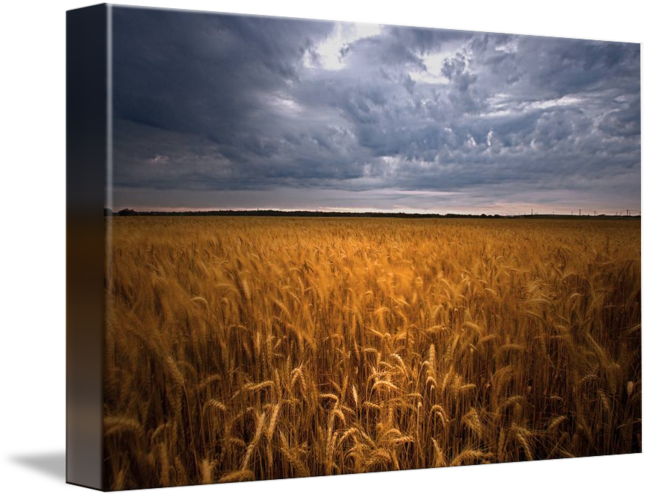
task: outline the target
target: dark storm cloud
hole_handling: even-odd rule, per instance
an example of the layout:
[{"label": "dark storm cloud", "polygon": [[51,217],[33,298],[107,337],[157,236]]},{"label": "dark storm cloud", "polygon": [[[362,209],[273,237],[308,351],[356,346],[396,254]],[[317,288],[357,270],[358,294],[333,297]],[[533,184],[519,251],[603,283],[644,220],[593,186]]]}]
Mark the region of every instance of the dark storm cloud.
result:
[{"label": "dark storm cloud", "polygon": [[344,24],[114,7],[115,201],[117,206],[184,207],[283,207],[281,196],[293,191],[303,208],[509,209],[534,203],[568,210],[578,205],[615,210],[640,207],[640,54],[639,45],[415,28]]},{"label": "dark storm cloud", "polygon": [[114,8],[114,101],[118,117],[167,129],[207,136],[217,142],[227,143],[233,139],[232,130],[249,129],[264,106],[266,94],[281,91],[298,80],[299,62],[304,53],[330,32],[331,25],[320,23],[307,24],[266,18],[223,16],[177,11]]}]

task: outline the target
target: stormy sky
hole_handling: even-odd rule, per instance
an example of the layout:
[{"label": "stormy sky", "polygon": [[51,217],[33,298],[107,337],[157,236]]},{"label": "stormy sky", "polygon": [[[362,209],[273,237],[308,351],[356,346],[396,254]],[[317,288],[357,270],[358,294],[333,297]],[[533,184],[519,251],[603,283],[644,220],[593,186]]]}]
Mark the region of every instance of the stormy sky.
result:
[{"label": "stormy sky", "polygon": [[114,209],[282,209],[499,213],[538,212],[611,212],[640,209],[640,46],[631,44],[417,28],[113,7],[113,152]]}]

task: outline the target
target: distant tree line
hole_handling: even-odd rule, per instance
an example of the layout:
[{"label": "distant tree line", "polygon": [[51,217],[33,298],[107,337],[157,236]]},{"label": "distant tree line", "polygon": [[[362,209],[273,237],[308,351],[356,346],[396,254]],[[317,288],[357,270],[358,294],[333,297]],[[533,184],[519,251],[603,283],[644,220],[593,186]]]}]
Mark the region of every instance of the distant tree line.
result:
[{"label": "distant tree line", "polygon": [[640,215],[632,216],[616,216],[601,214],[597,216],[553,214],[513,215],[485,214],[457,214],[453,213],[443,214],[425,213],[355,212],[308,211],[304,210],[290,211],[268,210],[222,210],[200,211],[138,211],[128,208],[115,212],[105,207],[104,216],[190,216],[203,217],[214,216],[247,217],[253,216],[266,217],[312,217],[335,218],[352,218],[357,217],[380,218],[462,218],[521,219],[529,218],[540,219],[603,219],[640,218]]}]

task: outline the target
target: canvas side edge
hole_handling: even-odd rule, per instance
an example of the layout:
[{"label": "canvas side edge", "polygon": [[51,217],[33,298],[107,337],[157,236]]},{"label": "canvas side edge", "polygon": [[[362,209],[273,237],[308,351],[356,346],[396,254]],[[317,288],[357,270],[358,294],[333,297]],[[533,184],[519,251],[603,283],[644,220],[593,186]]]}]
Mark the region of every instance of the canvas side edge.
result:
[{"label": "canvas side edge", "polygon": [[102,436],[103,428],[103,398],[102,363],[105,326],[105,255],[106,237],[104,213],[106,203],[107,153],[107,5],[99,5],[66,12],[66,260],[66,482],[99,490],[104,489]]}]

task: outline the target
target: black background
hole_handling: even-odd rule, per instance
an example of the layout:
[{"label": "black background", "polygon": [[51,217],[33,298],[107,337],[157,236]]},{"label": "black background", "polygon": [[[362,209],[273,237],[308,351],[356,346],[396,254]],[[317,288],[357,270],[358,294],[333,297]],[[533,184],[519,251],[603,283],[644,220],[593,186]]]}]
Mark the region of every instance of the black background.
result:
[{"label": "black background", "polygon": [[[389,494],[393,492],[401,492],[416,496],[467,494],[489,492],[512,494],[559,492],[570,495],[604,494],[613,490],[620,495],[639,491],[634,489],[641,483],[643,455],[582,460],[405,473],[224,486],[208,488],[174,489],[163,491],[170,495],[206,495],[233,496],[248,492],[271,494],[322,492],[326,493],[355,492]],[[547,3],[530,3],[508,6],[485,2],[478,6],[464,2],[406,2],[365,5],[348,3],[344,6],[332,5],[327,2],[297,3],[270,2],[261,4],[249,2],[211,2],[202,0],[200,6],[358,18],[518,30],[638,39],[645,39],[640,4],[634,9],[629,4],[599,3],[584,3],[578,8],[569,8],[566,3],[560,8]],[[64,495],[89,494],[88,490],[65,484],[63,488]],[[65,9],[76,8],[101,2],[65,2]],[[146,491],[145,494],[158,493],[162,491]]]}]

